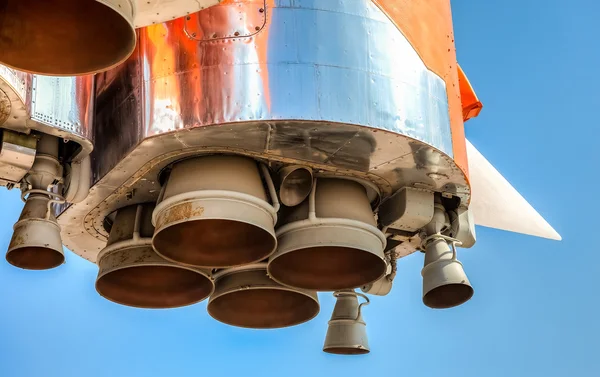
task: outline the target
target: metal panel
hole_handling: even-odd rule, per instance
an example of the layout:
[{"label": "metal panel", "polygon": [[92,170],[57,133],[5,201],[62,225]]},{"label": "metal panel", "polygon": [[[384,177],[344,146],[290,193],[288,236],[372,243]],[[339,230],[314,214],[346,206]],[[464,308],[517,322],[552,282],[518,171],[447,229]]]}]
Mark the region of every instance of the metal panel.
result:
[{"label": "metal panel", "polygon": [[27,134],[33,130],[52,135],[75,142],[81,146],[77,155],[72,157],[77,161],[89,155],[93,147],[94,83],[94,76],[64,77],[51,77],[34,75],[13,70],[4,66],[0,65],[0,90],[6,94],[10,102],[10,114],[1,125],[4,128]]},{"label": "metal panel", "polygon": [[76,78],[50,77],[37,75],[33,75],[30,108],[32,120],[87,138],[91,138],[90,129],[91,117],[93,113],[93,94],[92,89],[93,81],[90,77]]}]

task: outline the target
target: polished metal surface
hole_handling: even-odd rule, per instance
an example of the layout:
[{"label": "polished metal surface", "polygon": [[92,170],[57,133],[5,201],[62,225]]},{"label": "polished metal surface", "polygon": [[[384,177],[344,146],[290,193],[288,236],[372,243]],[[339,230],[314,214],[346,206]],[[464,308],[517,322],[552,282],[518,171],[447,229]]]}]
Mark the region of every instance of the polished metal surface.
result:
[{"label": "polished metal surface", "polygon": [[93,88],[93,76],[87,76],[67,78],[63,78],[33,75],[32,82],[32,90],[28,106],[30,110],[31,119],[36,122],[44,124],[71,135],[88,140],[92,139],[94,93]]},{"label": "polished metal surface", "polygon": [[75,160],[81,160],[93,150],[94,76],[62,77],[53,77],[36,75],[20,72],[0,65],[0,91],[6,93],[10,104],[10,112],[4,123],[0,122],[0,127],[27,134],[33,131],[50,134],[76,143],[80,146],[73,149],[75,154],[71,158]]},{"label": "polished metal surface", "polygon": [[96,102],[92,160],[93,187],[87,200],[71,207],[61,216],[61,224],[65,225],[65,244],[79,254],[93,261],[104,243],[106,233],[102,226],[103,217],[122,203],[156,200],[160,189],[158,175],[165,166],[185,157],[215,152],[240,154],[268,161],[274,170],[284,164],[300,164],[319,171],[365,179],[376,185],[384,199],[402,187],[409,186],[450,193],[467,201],[470,194],[464,175],[453,161],[447,99],[444,81],[427,69],[408,41],[380,9],[369,1],[357,0],[333,1],[273,1],[253,0],[216,5],[191,16],[139,30],[138,48],[127,62],[115,69],[96,76]]}]

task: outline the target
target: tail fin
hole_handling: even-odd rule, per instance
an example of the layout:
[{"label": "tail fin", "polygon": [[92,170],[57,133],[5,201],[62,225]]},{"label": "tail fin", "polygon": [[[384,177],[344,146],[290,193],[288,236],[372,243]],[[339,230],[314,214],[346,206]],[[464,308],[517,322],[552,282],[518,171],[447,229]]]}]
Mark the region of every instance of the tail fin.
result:
[{"label": "tail fin", "polygon": [[521,195],[487,160],[467,139],[467,151],[472,191],[470,207],[473,211],[474,218],[477,225],[520,233],[561,241],[561,237],[553,228]]}]

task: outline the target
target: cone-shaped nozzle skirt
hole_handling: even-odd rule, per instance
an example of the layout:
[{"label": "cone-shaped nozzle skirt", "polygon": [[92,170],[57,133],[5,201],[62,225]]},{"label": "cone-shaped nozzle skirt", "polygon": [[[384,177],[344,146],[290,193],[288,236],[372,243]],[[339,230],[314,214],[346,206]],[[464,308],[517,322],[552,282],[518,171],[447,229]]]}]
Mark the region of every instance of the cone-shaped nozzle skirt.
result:
[{"label": "cone-shaped nozzle skirt", "polygon": [[257,165],[251,158],[228,156],[207,156],[178,162],[173,168],[163,190],[163,197],[153,213],[153,219],[156,229],[153,239],[153,246],[159,254],[168,259],[185,265],[218,268],[242,265],[263,260],[275,250],[276,242],[274,227],[276,216],[275,210],[266,200],[266,194]]},{"label": "cone-shaped nozzle skirt", "polygon": [[423,303],[430,308],[439,309],[449,308],[463,304],[473,296],[474,291],[464,271],[462,264],[453,257],[453,253],[445,240],[441,239],[437,239],[429,242],[426,248],[425,265],[422,271],[423,283]]},{"label": "cone-shaped nozzle skirt", "polygon": [[193,268],[177,265],[159,256],[153,249],[151,245],[151,236],[153,232],[151,221],[151,213],[155,206],[146,204],[126,207],[117,212],[111,231],[107,247],[101,251],[98,258],[99,272],[96,284],[96,289],[100,295],[114,302],[124,305],[135,307],[155,309],[180,307],[196,303],[205,299],[213,292],[214,286],[208,272]]},{"label": "cone-shaped nozzle skirt", "polygon": [[355,355],[370,353],[366,330],[366,324],[363,319],[357,297],[352,291],[346,292],[336,292],[337,299],[331,319],[329,323],[323,351],[329,353],[343,355]]},{"label": "cone-shaped nozzle skirt", "polygon": [[14,226],[14,232],[10,242],[8,251],[6,255],[6,260],[11,264],[20,268],[34,270],[42,270],[54,268],[62,264],[65,261],[60,233],[60,228],[49,206],[50,199],[47,195],[31,194],[27,199],[18,222]]},{"label": "cone-shaped nozzle skirt", "polygon": [[300,288],[322,291],[356,288],[375,281],[385,273],[386,267],[384,259],[385,236],[377,228],[365,189],[361,184],[353,181],[338,179],[318,179],[316,185],[308,199],[289,213],[284,215],[282,226],[277,230],[278,242],[278,249],[270,258],[268,269],[271,277],[283,284]]},{"label": "cone-shaped nozzle skirt", "polygon": [[24,71],[47,75],[71,76],[96,73],[110,68],[124,61],[132,52],[136,43],[136,36],[133,24],[133,9],[131,0],[0,0],[0,63]]},{"label": "cone-shaped nozzle skirt", "polygon": [[269,278],[266,271],[266,264],[258,264],[239,267],[223,271],[216,279],[216,288],[208,304],[208,312],[212,317],[221,322],[231,325],[240,327],[262,329],[280,328],[296,325],[308,321],[316,316],[320,308],[316,292],[307,291],[283,286]]}]

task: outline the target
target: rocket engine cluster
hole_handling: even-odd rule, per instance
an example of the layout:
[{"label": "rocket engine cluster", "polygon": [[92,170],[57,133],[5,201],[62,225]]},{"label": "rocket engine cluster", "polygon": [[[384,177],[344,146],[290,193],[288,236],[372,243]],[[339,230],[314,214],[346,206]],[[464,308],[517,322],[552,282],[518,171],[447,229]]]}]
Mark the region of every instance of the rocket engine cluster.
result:
[{"label": "rocket engine cluster", "polygon": [[369,353],[363,310],[369,295],[386,295],[392,290],[397,260],[415,251],[423,252],[423,304],[436,309],[450,308],[468,302],[474,291],[457,256],[457,247],[469,248],[476,242],[471,185],[480,177],[471,177],[463,122],[476,115],[482,107],[456,61],[449,1],[336,0],[326,1],[259,0],[142,1],[126,0],[54,0],[50,1],[0,0],[0,185],[20,189],[25,203],[6,254],[7,261],[18,268],[40,270],[58,267],[65,261],[63,246],[99,266],[95,290],[111,302],[139,308],[175,308],[208,300],[207,313],[217,320],[233,326],[262,329],[299,325],[319,314],[318,292],[333,292],[337,298],[323,350],[335,354]]}]

